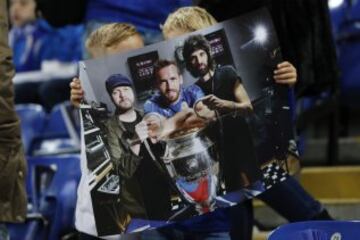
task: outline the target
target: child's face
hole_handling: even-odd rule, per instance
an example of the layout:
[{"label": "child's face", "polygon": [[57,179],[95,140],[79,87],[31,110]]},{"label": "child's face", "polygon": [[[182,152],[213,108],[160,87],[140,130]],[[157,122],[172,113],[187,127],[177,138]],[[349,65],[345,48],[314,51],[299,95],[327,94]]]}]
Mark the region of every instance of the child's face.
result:
[{"label": "child's face", "polygon": [[11,0],[10,3],[10,19],[13,26],[20,27],[31,21],[35,20],[36,18],[35,14],[36,6],[35,0]]}]

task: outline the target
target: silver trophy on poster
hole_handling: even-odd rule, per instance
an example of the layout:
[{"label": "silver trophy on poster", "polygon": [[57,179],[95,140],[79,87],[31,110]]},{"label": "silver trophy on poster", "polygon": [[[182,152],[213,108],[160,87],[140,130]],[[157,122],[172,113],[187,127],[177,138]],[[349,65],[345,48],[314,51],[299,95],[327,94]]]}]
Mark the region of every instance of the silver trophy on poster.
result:
[{"label": "silver trophy on poster", "polygon": [[166,139],[166,149],[162,159],[171,178],[174,182],[179,192],[186,201],[194,206],[197,212],[201,214],[214,210],[215,206],[217,186],[218,182],[216,168],[217,164],[217,154],[214,143],[205,135],[203,130],[193,129],[184,133],[173,136]]}]

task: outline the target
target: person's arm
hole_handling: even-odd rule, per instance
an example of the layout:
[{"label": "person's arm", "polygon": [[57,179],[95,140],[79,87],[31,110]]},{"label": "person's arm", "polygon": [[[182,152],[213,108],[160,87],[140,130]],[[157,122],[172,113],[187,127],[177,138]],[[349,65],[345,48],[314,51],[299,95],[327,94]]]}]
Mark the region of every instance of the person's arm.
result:
[{"label": "person's arm", "polygon": [[[27,200],[25,187],[26,171],[26,166],[24,153],[21,138],[20,122],[15,111],[14,100],[14,90],[12,80],[14,76],[14,68],[12,60],[12,53],[8,43],[8,28],[7,1],[0,1],[0,171],[0,187],[1,191],[0,206],[0,222],[20,222],[25,221]],[[3,207],[6,203],[8,207]]]},{"label": "person's arm", "polygon": [[147,122],[145,122],[144,120],[140,122],[135,126],[135,130],[136,134],[133,139],[128,140],[129,145],[131,150],[134,154],[138,156],[140,152],[140,148],[142,143],[149,137],[149,128]]},{"label": "person's arm", "polygon": [[[157,140],[165,138],[183,126],[188,118],[192,115],[194,115],[191,109],[189,108],[188,108],[175,114],[174,116],[167,118],[163,116],[158,113],[153,113],[154,115],[153,119],[150,118],[146,120],[152,133],[150,135]],[[156,118],[154,117],[157,116]]]},{"label": "person's arm", "polygon": [[144,120],[147,124],[149,129],[149,135],[152,141],[155,142],[167,135],[168,132],[171,132],[174,127],[173,123],[172,122],[168,122],[166,117],[162,115],[161,107],[159,107],[154,101],[156,100],[152,100],[150,99],[145,102],[144,107],[144,113],[145,115]]},{"label": "person's arm", "polygon": [[207,121],[216,121],[216,113],[215,111],[210,109],[208,106],[203,103],[203,97],[202,99],[198,99],[198,100],[194,105],[193,109],[197,116]]},{"label": "person's arm", "polygon": [[236,100],[234,110],[239,112],[242,113],[244,112],[245,113],[251,112],[253,109],[250,98],[249,97],[242,83],[239,80],[235,82],[234,95]]},{"label": "person's arm", "polygon": [[155,115],[153,120],[150,118],[145,121],[148,123],[149,130],[149,136],[157,141],[165,138],[175,132],[187,129],[196,128],[201,128],[206,125],[206,121],[202,118],[198,117],[192,108],[186,108],[181,111],[177,113],[173,116],[169,118],[164,117],[157,113],[154,113],[158,116],[156,118]]},{"label": "person's arm", "polygon": [[[190,108],[188,104],[184,102],[182,104],[181,111],[177,113],[171,117],[167,118],[162,115],[163,109],[159,105],[155,104],[153,100],[147,100],[144,105],[144,111],[147,117],[146,121],[150,130],[149,135],[152,139],[157,139],[155,140],[163,139],[167,137],[171,134],[177,131],[199,127],[198,128],[204,127],[206,123],[204,119],[198,117],[192,108]],[[196,101],[198,97],[199,98],[203,97],[203,93],[200,88],[195,85],[187,89],[187,93],[191,95],[192,101]],[[189,104],[192,105],[191,101]]]},{"label": "person's arm", "polygon": [[[211,121],[215,121],[216,119],[216,115],[215,111],[210,109],[204,104],[202,100],[204,99],[205,95],[201,88],[195,84],[191,86],[192,92],[193,102],[192,107],[197,117],[201,118],[202,120]],[[197,121],[199,120],[195,118],[191,118],[188,120],[193,120]]]},{"label": "person's arm", "polygon": [[182,111],[181,111],[177,113],[172,117],[168,119],[167,119],[165,124],[169,124],[170,128],[169,126],[167,133],[168,135],[176,131],[188,130],[189,129],[196,128],[200,128],[204,127],[207,123],[203,118],[198,117],[194,110],[192,108],[186,107],[188,108],[183,108]]},{"label": "person's arm", "polygon": [[218,97],[212,94],[207,96],[202,99],[203,104],[204,104],[212,110],[217,110],[221,112],[222,113],[227,113],[236,111],[237,112],[241,114],[245,114],[252,111],[252,105],[249,97],[245,89],[239,79],[235,83],[234,88],[234,92],[233,92],[235,99],[235,101],[225,100]]}]

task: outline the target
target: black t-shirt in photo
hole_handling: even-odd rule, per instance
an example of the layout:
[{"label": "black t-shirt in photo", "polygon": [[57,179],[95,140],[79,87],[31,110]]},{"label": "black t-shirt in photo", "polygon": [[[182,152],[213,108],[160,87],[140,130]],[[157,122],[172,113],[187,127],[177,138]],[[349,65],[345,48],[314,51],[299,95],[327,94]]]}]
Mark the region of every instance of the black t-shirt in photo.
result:
[{"label": "black t-shirt in photo", "polygon": [[234,94],[234,90],[235,84],[238,80],[241,84],[242,81],[240,77],[237,73],[235,69],[230,65],[225,65],[227,66],[222,66],[215,69],[214,74],[208,81],[198,80],[196,83],[203,91],[205,95],[213,94],[222,99],[234,101],[235,99]]},{"label": "black t-shirt in photo", "polygon": [[[222,164],[223,172],[227,190],[233,191],[238,189],[247,183],[240,174],[243,173],[246,175],[248,181],[252,182],[260,178],[260,171],[256,156],[252,135],[248,125],[244,117],[240,116],[235,117],[231,114],[221,116],[219,123],[222,127],[221,136],[218,136],[218,144],[220,144],[223,162]],[[198,80],[196,84],[204,91],[205,95],[213,94],[221,99],[232,101],[236,101],[234,90],[237,81],[242,82],[241,78],[233,67],[228,65],[229,66],[222,66],[215,69],[213,77],[207,81]],[[215,129],[218,135],[220,135],[219,129]]]},{"label": "black t-shirt in photo", "polygon": [[121,121],[125,129],[125,131],[123,137],[127,139],[133,139],[135,135],[135,127],[142,119],[139,113],[137,111],[136,113],[137,115],[135,120],[131,122],[127,122]]}]

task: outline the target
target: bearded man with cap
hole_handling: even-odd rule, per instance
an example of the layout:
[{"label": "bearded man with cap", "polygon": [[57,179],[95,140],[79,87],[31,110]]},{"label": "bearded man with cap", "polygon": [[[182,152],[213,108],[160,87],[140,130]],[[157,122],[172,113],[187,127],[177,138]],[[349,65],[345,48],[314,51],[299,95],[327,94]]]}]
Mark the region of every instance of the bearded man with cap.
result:
[{"label": "bearded man with cap", "polygon": [[120,178],[120,199],[122,208],[119,212],[125,226],[129,223],[131,218],[136,218],[160,220],[167,219],[169,216],[171,208],[170,203],[169,182],[156,164],[156,160],[154,156],[158,156],[163,151],[160,144],[154,144],[148,138],[152,133],[150,120],[144,121],[142,112],[134,108],[135,98],[132,83],[127,77],[121,74],[113,74],[106,81],[106,89],[116,109],[114,115],[106,122],[108,149],[115,168]]}]

